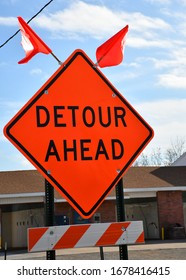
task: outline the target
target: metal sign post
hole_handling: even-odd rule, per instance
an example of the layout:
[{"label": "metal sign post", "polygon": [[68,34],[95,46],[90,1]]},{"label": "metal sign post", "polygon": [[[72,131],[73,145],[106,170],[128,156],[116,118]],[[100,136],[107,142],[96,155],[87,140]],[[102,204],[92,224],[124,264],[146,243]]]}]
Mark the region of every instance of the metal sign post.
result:
[{"label": "metal sign post", "polygon": [[[124,204],[124,200],[123,183],[121,178],[120,180],[116,186],[116,200],[117,214],[117,218],[118,222],[126,221],[125,220],[125,213]],[[128,252],[127,245],[119,245],[120,260],[128,260]]]},{"label": "metal sign post", "polygon": [[[54,226],[54,189],[52,185],[45,179],[45,226]],[[48,250],[50,251],[46,251],[46,259],[49,260],[55,260],[55,250]]]}]

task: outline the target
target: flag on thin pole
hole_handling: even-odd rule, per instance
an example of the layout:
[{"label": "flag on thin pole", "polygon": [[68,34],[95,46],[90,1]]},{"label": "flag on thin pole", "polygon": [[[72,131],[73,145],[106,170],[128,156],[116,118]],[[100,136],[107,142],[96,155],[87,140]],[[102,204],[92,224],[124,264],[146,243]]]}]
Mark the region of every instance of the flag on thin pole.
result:
[{"label": "flag on thin pole", "polygon": [[30,27],[21,17],[18,17],[18,20],[22,37],[22,43],[21,41],[22,46],[25,51],[26,55],[25,58],[24,58],[17,63],[21,64],[26,63],[35,55],[40,52],[46,54],[52,53],[52,51],[41,39]]},{"label": "flag on thin pole", "polygon": [[117,65],[121,63],[123,59],[123,52],[124,44],[126,39],[126,35],[128,31],[128,25],[126,25],[126,26],[113,36],[100,46],[98,47],[96,51],[97,65],[102,68],[103,67],[113,66]]}]

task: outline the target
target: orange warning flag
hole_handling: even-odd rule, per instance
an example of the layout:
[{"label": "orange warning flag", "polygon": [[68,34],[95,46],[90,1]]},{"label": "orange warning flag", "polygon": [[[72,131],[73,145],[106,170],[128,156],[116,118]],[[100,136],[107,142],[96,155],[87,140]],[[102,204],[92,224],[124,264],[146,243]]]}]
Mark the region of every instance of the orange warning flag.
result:
[{"label": "orange warning flag", "polygon": [[30,27],[21,17],[18,17],[18,20],[22,37],[22,43],[21,41],[22,46],[25,51],[26,55],[25,58],[24,58],[17,63],[21,64],[26,63],[35,55],[40,52],[46,54],[52,53],[52,51],[41,39]]},{"label": "orange warning flag", "polygon": [[123,49],[126,38],[126,35],[128,31],[128,25],[126,25],[126,26],[113,36],[100,46],[97,48],[96,53],[97,62],[98,66],[102,68],[103,67],[113,66],[117,65],[121,63],[123,59]]}]

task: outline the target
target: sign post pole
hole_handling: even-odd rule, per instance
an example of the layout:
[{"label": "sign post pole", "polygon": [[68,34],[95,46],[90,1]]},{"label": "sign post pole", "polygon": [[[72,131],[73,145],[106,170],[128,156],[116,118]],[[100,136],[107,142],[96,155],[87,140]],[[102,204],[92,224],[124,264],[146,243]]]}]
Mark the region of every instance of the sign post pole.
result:
[{"label": "sign post pole", "polygon": [[[125,213],[124,204],[124,200],[123,183],[121,178],[120,180],[116,186],[116,198],[117,216],[118,222],[126,221],[125,220]],[[119,245],[120,260],[128,260],[128,252],[127,245]]]},{"label": "sign post pole", "polygon": [[[54,226],[54,189],[52,185],[45,179],[45,226]],[[46,251],[46,259],[49,260],[55,260],[55,250],[48,250],[50,251]]]}]

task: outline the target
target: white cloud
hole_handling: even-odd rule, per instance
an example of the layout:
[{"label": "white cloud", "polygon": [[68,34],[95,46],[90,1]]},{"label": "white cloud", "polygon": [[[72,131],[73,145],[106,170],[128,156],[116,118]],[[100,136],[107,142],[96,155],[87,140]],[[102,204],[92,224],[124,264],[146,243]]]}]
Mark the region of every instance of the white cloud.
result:
[{"label": "white cloud", "polygon": [[23,105],[21,102],[13,102],[9,101],[5,102],[0,100],[0,111],[3,112],[3,113],[0,119],[0,141],[7,141],[3,134],[3,129],[4,127],[8,122]]},{"label": "white cloud", "polygon": [[158,147],[166,148],[170,146],[170,142],[179,137],[186,137],[186,126],[185,117],[186,99],[174,99],[172,100],[163,100],[147,102],[136,104],[135,107],[136,109],[152,127],[154,130],[155,134],[151,144],[150,144],[149,148]]},{"label": "white cloud", "polygon": [[4,67],[8,66],[8,63],[6,62],[0,62],[0,67]]},{"label": "white cloud", "polygon": [[31,70],[30,73],[32,75],[40,75],[44,72],[39,68],[35,68]]},{"label": "white cloud", "polygon": [[136,48],[151,48],[153,47],[165,49],[169,48],[169,49],[173,46],[173,42],[160,38],[149,40],[148,38],[144,38],[139,36],[132,36],[128,35],[131,37],[128,37],[127,42],[126,44],[131,47]]},{"label": "white cloud", "polygon": [[23,103],[22,102],[12,101],[1,101],[0,99],[0,109],[2,108],[8,112],[17,111],[22,105],[23,107]]},{"label": "white cloud", "polygon": [[158,85],[162,86],[163,87],[169,88],[182,89],[186,89],[186,79],[185,75],[182,76],[178,75],[180,76],[173,74],[175,73],[168,73],[170,74],[165,74],[159,75],[159,80],[157,84]]},{"label": "white cloud", "polygon": [[[5,141],[6,141],[6,139],[4,135],[2,134],[4,133],[0,134],[0,142]],[[1,127],[1,126],[0,125],[0,127]]]},{"label": "white cloud", "polygon": [[0,17],[0,27],[1,25],[8,26],[13,26],[17,25],[17,18],[15,17]]},{"label": "white cloud", "polygon": [[36,19],[37,24],[42,27],[50,30],[54,32],[60,32],[61,36],[68,35],[71,37],[76,34],[82,35],[87,35],[91,36],[95,38],[103,37],[108,34],[112,33],[118,26],[122,28],[124,23],[122,18],[106,7],[89,4],[85,3],[81,1],[76,1],[66,9],[57,12],[53,14],[46,15],[42,15]]},{"label": "white cloud", "polygon": [[181,24],[180,25],[180,32],[185,38],[186,36],[186,23],[185,22]]},{"label": "white cloud", "polygon": [[186,6],[186,0],[181,0],[181,4],[185,6]]},{"label": "white cloud", "polygon": [[156,30],[159,32],[160,30],[164,31],[169,30],[167,31],[172,31],[172,27],[166,22],[160,18],[154,17],[150,17],[138,12],[133,13],[119,12],[118,11],[118,15],[120,15],[122,19],[123,18],[125,17],[129,23],[130,25],[130,22],[134,30],[140,32],[141,36],[143,34],[153,35],[149,32]]},{"label": "white cloud", "polygon": [[143,61],[152,62],[154,70],[157,72],[157,81],[156,85],[167,88],[186,89],[186,80],[185,76],[186,70],[186,48],[181,46],[176,45],[171,49],[170,47],[169,52],[165,52],[164,58],[160,57],[161,58],[149,57],[142,57],[138,60],[142,62]]},{"label": "white cloud", "polygon": [[[72,1],[68,8],[58,11],[54,13],[42,14],[33,20],[31,25],[36,24],[41,28],[49,30],[54,38],[57,38],[83,40],[87,37],[91,37],[97,39],[106,39],[122,28],[127,24],[129,25],[129,31],[127,41],[128,46],[136,48],[148,48],[152,47],[161,48],[171,48],[174,43],[170,40],[166,39],[166,32],[174,32],[170,24],[160,18],[147,16],[139,12],[127,12],[123,10],[112,10],[105,6],[87,3],[80,1]],[[0,17],[0,25],[17,25],[17,19],[13,17]],[[161,36],[162,33],[165,36]]]},{"label": "white cloud", "polygon": [[20,168],[21,169],[30,169],[28,170],[32,169],[36,169],[35,168],[22,154],[19,153],[15,155],[13,159],[15,162],[19,162]]},{"label": "white cloud", "polygon": [[171,0],[144,0],[147,2],[151,4],[166,5],[167,5],[171,4]]},{"label": "white cloud", "polygon": [[[35,23],[39,26],[47,29],[51,31],[56,36],[64,38],[85,38],[85,36],[90,36],[94,38],[99,38],[103,39],[113,34],[122,28],[127,24],[129,24],[129,29],[131,36],[129,39],[129,44],[137,47],[138,42],[140,46],[155,46],[162,47],[162,43],[161,45],[157,42],[159,37],[159,31],[172,31],[171,26],[166,22],[160,18],[154,17],[150,17],[138,12],[127,12],[120,10],[112,10],[102,5],[103,6],[89,4],[81,1],[75,1],[69,6],[70,7],[52,14],[42,15],[35,19]],[[136,39],[136,43],[134,43],[134,39]],[[153,41],[151,41],[153,36]],[[140,42],[140,37],[142,39]]]}]

